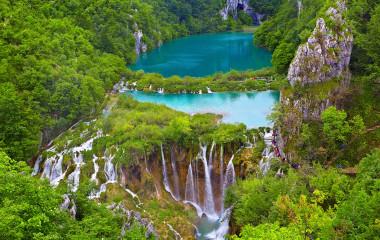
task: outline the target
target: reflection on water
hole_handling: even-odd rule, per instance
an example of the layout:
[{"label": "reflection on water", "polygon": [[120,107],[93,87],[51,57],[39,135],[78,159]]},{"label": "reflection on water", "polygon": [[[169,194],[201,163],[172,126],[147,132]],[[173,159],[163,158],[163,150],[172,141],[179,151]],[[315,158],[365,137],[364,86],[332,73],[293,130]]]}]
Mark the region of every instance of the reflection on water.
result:
[{"label": "reflection on water", "polygon": [[213,74],[217,72],[226,72],[233,69],[238,70],[259,69],[265,67],[271,66],[271,53],[265,49],[259,48],[253,45],[253,35],[250,33],[214,33],[206,34],[196,35],[178,39],[165,43],[160,47],[142,55],[137,59],[136,64],[130,67],[134,70],[138,70],[142,69],[146,72],[154,72],[159,73],[167,77],[174,75],[185,76],[204,76]]},{"label": "reflection on water", "polygon": [[243,123],[250,128],[264,126],[271,126],[271,123],[265,118],[271,111],[275,103],[279,101],[279,91],[273,91],[251,92],[244,93],[236,92],[228,92],[197,95],[199,94],[168,94],[148,93],[137,91],[132,91],[126,93],[139,101],[146,102],[150,102],[159,104],[163,104],[176,110],[191,114],[198,113],[211,113],[223,115],[222,121],[226,123]]}]

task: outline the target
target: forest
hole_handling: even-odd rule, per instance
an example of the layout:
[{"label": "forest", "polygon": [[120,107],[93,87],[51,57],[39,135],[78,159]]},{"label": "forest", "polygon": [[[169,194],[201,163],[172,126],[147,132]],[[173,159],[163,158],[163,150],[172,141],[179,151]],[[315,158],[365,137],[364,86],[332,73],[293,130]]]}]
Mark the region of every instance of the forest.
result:
[{"label": "forest", "polygon": [[[239,166],[237,183],[227,189],[224,205],[233,206],[228,239],[379,239],[380,232],[380,0],[352,0],[346,2],[347,10],[344,15],[354,40],[349,66],[351,83],[338,105],[329,107],[320,113],[320,118],[301,122],[298,136],[287,144],[286,151],[294,153],[292,164],[279,158],[265,175],[259,175],[258,166],[264,146],[264,135],[269,129],[248,129],[242,124],[220,124],[220,116],[211,114],[196,114],[191,116],[162,106],[138,102],[128,97],[115,95],[112,88],[121,80],[136,84],[136,90],[151,91],[163,87],[169,93],[206,91],[207,86],[218,92],[228,91],[277,90],[285,97],[307,97],[313,100],[324,97],[339,84],[339,79],[313,86],[290,85],[287,81],[287,73],[300,45],[308,41],[319,18],[324,16],[327,9],[337,3],[333,0],[250,0],[248,4],[256,11],[265,15],[262,25],[254,27],[254,44],[272,52],[272,68],[254,71],[219,73],[202,78],[173,76],[166,78],[158,74],[130,70],[127,66],[135,61],[141,50],[136,48],[136,32],[143,30],[142,40],[149,51],[168,41],[187,35],[212,32],[239,31],[252,24],[251,18],[241,10],[236,18],[221,19],[220,12],[227,2],[219,0],[97,0],[49,1],[27,0],[0,0],[0,239],[156,239],[139,221],[128,219],[122,209],[110,209],[110,203],[126,201],[127,208],[141,211],[138,205],[143,203],[146,213],[142,215],[155,222],[163,222],[176,227],[184,225],[181,233],[193,234],[189,222],[196,215],[184,206],[171,201],[168,193],[163,194],[161,201],[152,197],[156,184],[154,170],[142,175],[143,183],[125,184],[141,196],[138,201],[117,184],[108,188],[98,201],[88,200],[96,187],[91,180],[95,167],[87,165],[81,167],[82,174],[78,190],[72,194],[76,210],[74,219],[69,209],[62,208],[63,197],[69,187],[61,182],[55,189],[48,180],[33,177],[33,166],[39,155],[46,159],[81,144],[96,136],[100,128],[104,135],[94,140],[92,149],[84,152],[84,160],[91,162],[94,156],[106,158],[105,153],[111,148],[115,166],[134,172],[138,167],[147,168],[147,162],[159,165],[163,145],[196,156],[202,142],[224,145],[227,154],[235,153],[248,138],[257,137],[258,143],[251,149],[235,154],[234,165]],[[286,123],[287,114],[295,109],[279,103],[268,118],[287,135],[293,135]],[[64,153],[62,163],[68,172],[76,171],[69,153]],[[164,224],[156,227],[163,239],[175,239]],[[105,176],[97,178],[102,184],[108,181],[105,171],[98,171]],[[106,161],[100,160],[98,165],[106,169]],[[282,169],[282,175],[275,174],[277,169]],[[327,26],[338,26],[328,22]]]}]

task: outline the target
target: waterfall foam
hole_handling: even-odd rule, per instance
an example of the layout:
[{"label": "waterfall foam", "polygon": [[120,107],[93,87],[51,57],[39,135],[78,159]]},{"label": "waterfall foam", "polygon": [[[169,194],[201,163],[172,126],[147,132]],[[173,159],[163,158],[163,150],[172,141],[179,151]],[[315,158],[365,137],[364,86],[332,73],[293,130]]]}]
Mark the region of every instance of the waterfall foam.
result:
[{"label": "waterfall foam", "polygon": [[194,179],[193,174],[192,166],[191,161],[188,168],[188,171],[186,181],[185,198],[186,201],[195,202],[196,202],[195,191]]},{"label": "waterfall foam", "polygon": [[204,167],[205,175],[205,189],[204,208],[204,213],[209,217],[217,217],[214,206],[215,204],[213,196],[212,185],[209,168],[208,166],[206,154],[207,154],[207,145],[204,145],[200,144],[200,148],[202,153],[201,155],[201,159],[203,163]]},{"label": "waterfall foam", "polygon": [[221,207],[221,212],[224,212],[224,202],[223,202],[225,195],[226,189],[230,186],[236,182],[235,169],[234,170],[233,160],[235,155],[232,155],[232,156],[229,162],[228,163],[226,170],[223,186],[223,191]]},{"label": "waterfall foam", "polygon": [[203,212],[202,208],[199,206],[196,195],[196,192],[194,180],[193,171],[191,161],[188,168],[187,178],[186,179],[185,199],[184,203],[192,205],[196,210],[198,217],[202,217],[201,216]]},{"label": "waterfall foam", "polygon": [[38,157],[34,165],[33,171],[31,175],[34,176],[38,174],[40,169],[40,165],[42,160],[42,156],[41,155],[39,156]]},{"label": "waterfall foam", "polygon": [[171,147],[171,165],[173,174],[173,178],[174,194],[175,195],[177,200],[180,200],[179,181],[179,178],[177,170],[176,162],[175,153]]},{"label": "waterfall foam", "polygon": [[99,169],[99,165],[97,163],[98,157],[95,155],[93,155],[93,161],[94,171],[92,175],[91,174],[91,179],[89,179],[97,184],[99,183],[99,179],[98,181],[97,176]]},{"label": "waterfall foam", "polygon": [[166,163],[164,153],[162,143],[161,145],[161,154],[162,164],[163,178],[163,182],[165,190],[170,193],[174,200],[175,199],[177,202],[178,200],[174,194],[173,193],[170,187],[169,181],[167,173]]},{"label": "waterfall foam", "polygon": [[263,175],[266,175],[267,173],[270,169],[271,163],[271,159],[272,159],[274,155],[272,151],[271,153],[271,146],[273,138],[272,133],[273,132],[267,132],[269,133],[265,133],[264,137],[265,147],[262,154],[263,157],[262,158],[259,162],[259,168]]}]

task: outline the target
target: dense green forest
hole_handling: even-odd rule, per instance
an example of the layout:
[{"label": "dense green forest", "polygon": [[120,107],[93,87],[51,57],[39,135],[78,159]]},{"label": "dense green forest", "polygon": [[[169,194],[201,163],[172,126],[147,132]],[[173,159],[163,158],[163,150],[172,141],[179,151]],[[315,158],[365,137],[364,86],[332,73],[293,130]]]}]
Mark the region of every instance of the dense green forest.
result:
[{"label": "dense green forest", "polygon": [[183,35],[204,32],[229,30],[228,22],[222,22],[217,10],[222,5],[221,1],[182,1],[103,1],[15,1],[1,0],[0,16],[1,23],[0,52],[1,61],[0,80],[0,90],[1,94],[0,105],[1,120],[0,125],[0,147],[17,161],[28,159],[36,153],[41,143],[45,144],[59,133],[80,119],[92,116],[100,110],[107,91],[124,76],[130,76],[126,65],[133,62],[136,57],[134,33],[141,29],[143,33],[143,41],[149,49],[156,47],[163,42]]},{"label": "dense green forest", "polygon": [[[380,139],[379,125],[380,121],[379,48],[380,42],[378,38],[380,1],[353,0],[348,2],[348,10],[346,14],[354,35],[354,45],[350,65],[352,76],[349,91],[339,110],[332,106],[322,113],[320,121],[310,121],[303,124],[297,144],[293,148],[301,157],[299,161],[303,165],[302,170],[295,171],[282,163],[278,166],[286,170],[286,177],[280,179],[274,176],[274,172],[263,178],[250,177],[240,182],[230,190],[228,201],[235,206],[233,218],[240,232],[231,239],[378,239],[379,233],[380,206],[379,189],[379,167],[380,157],[378,148]],[[285,74],[299,44],[306,41],[315,26],[315,22],[328,5],[330,1],[302,1],[303,7],[298,17],[295,1],[283,1],[277,13],[256,30],[255,43],[274,51],[272,61],[276,71]],[[324,85],[307,90],[312,91],[317,97],[323,90]],[[273,112],[274,118],[281,119],[281,112]],[[295,92],[301,95],[302,89],[296,87]]]},{"label": "dense green forest", "polygon": [[[93,155],[102,156],[108,148],[115,152],[115,164],[134,171],[134,167],[156,161],[163,144],[185,149],[194,156],[200,142],[213,142],[226,145],[227,151],[233,152],[250,137],[258,136],[258,143],[250,150],[246,150],[236,155],[234,163],[240,166],[239,172],[240,180],[227,191],[225,203],[234,207],[231,218],[231,239],[378,239],[380,235],[380,92],[380,0],[347,0],[347,11],[344,16],[354,37],[354,44],[350,62],[351,82],[343,102],[324,110],[318,120],[303,122],[297,142],[287,147],[297,153],[297,168],[281,160],[274,163],[269,173],[263,176],[256,170],[264,147],[263,134],[266,130],[247,130],[243,124],[236,125],[220,124],[220,116],[209,114],[187,115],[162,106],[138,102],[126,97],[116,97],[111,94],[114,85],[121,80],[138,83],[136,89],[148,91],[162,87],[169,92],[196,92],[209,86],[216,91],[236,91],[280,89],[285,96],[290,93],[300,96],[306,92],[317,98],[337,82],[332,82],[307,89],[287,84],[286,74],[299,45],[307,41],[318,20],[336,0],[250,0],[249,4],[256,12],[266,14],[263,24],[254,29],[254,43],[273,52],[272,68],[259,71],[233,72],[201,78],[177,77],[165,78],[158,74],[147,74],[131,71],[127,66],[135,61],[140,49],[136,49],[136,32],[143,31],[142,41],[148,49],[156,48],[165,42],[185,35],[220,31],[241,30],[244,24],[252,24],[251,19],[241,10],[237,19],[230,17],[224,22],[219,14],[226,2],[219,0],[78,0],[72,1],[0,0],[0,239],[146,239],[146,230],[136,222],[129,223],[128,231],[122,232],[126,223],[126,215],[87,198],[95,186],[90,181],[93,165],[83,166],[79,190],[71,195],[76,205],[76,215],[72,217],[70,211],[62,208],[63,196],[69,190],[63,183],[52,189],[48,181],[31,177],[31,165],[35,162],[37,155],[50,146],[49,142],[60,135],[54,142],[54,151],[61,151],[81,144],[101,129],[106,135],[94,141],[94,148],[83,155],[90,162]],[[156,184],[153,172],[143,176],[144,184],[136,184],[146,215],[153,221],[187,226],[194,213],[165,195],[159,200],[151,196]],[[119,186],[112,186],[100,199],[104,203],[122,202],[126,194]],[[269,117],[278,126],[284,127],[281,122],[284,112],[280,103]],[[72,157],[66,154],[62,164],[73,172]],[[128,208],[140,211],[133,198]],[[157,230],[165,232],[167,225],[161,224]],[[46,159],[51,152],[45,150],[41,155]],[[283,170],[283,176],[275,175],[278,168]],[[68,128],[79,122],[73,130]],[[185,229],[186,233],[193,234],[191,230]],[[104,159],[99,164],[105,166]]]}]

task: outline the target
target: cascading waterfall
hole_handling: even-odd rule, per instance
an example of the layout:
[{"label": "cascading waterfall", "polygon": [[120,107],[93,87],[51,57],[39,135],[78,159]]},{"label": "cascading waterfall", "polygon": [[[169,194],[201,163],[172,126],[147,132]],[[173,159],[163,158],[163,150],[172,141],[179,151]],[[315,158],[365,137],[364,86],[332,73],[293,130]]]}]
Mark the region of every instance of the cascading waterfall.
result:
[{"label": "cascading waterfall", "polygon": [[271,164],[271,159],[273,156],[273,152],[269,151],[271,150],[272,138],[273,140],[272,132],[267,132],[269,133],[265,133],[264,138],[265,145],[266,145],[264,150],[263,151],[262,156],[263,156],[261,160],[259,162],[259,167],[263,175],[267,175],[265,174],[269,171]]},{"label": "cascading waterfall", "polygon": [[104,170],[107,182],[108,183],[115,183],[117,180],[117,174],[113,163],[112,162],[112,161],[114,157],[113,155],[106,155],[105,158],[105,163]]},{"label": "cascading waterfall", "polygon": [[188,168],[188,169],[186,181],[185,198],[186,201],[193,202],[195,203],[196,201],[195,191],[195,187],[193,173],[191,161]]},{"label": "cascading waterfall", "polygon": [[101,134],[102,133],[98,132],[97,136],[88,140],[78,147],[74,147],[72,151],[73,153],[73,160],[75,165],[76,165],[75,169],[68,177],[68,182],[71,188],[71,191],[76,192],[78,189],[80,181],[80,178],[81,166],[85,164],[83,160],[83,154],[81,154],[85,151],[91,150],[94,139],[95,139],[101,135]]},{"label": "cascading waterfall", "polygon": [[40,169],[40,165],[42,161],[43,160],[41,155],[39,156],[38,157],[34,165],[33,171],[31,175],[34,176],[38,174]]},{"label": "cascading waterfall", "polygon": [[297,0],[298,15],[298,19],[299,18],[302,10],[303,4],[302,5],[302,0]]},{"label": "cascading waterfall", "polygon": [[180,200],[179,182],[179,179],[177,169],[175,155],[173,149],[171,149],[171,165],[173,174],[174,190],[174,195],[175,195],[177,200]]},{"label": "cascading waterfall", "polygon": [[[223,198],[222,198],[223,200],[225,196],[225,192],[227,188],[236,182],[235,169],[234,170],[233,160],[235,155],[232,155],[232,156],[229,162],[228,163],[226,170],[223,186]],[[224,204],[222,200],[222,212],[224,212]]]},{"label": "cascading waterfall", "polygon": [[215,205],[213,195],[211,178],[210,177],[210,173],[207,161],[206,152],[207,154],[207,145],[204,145],[204,146],[200,144],[200,148],[202,152],[201,159],[203,163],[204,167],[205,175],[205,190],[204,207],[204,211],[207,216],[216,218],[215,208],[214,205]]},{"label": "cascading waterfall", "polygon": [[[220,180],[221,194],[223,194],[223,190],[224,174],[223,170],[224,168],[224,160],[223,156],[224,150],[223,144],[221,144],[220,151]],[[223,210],[221,207],[221,212],[222,214]]]},{"label": "cascading waterfall", "polygon": [[59,153],[56,157],[56,161],[54,163],[52,167],[50,178],[50,182],[52,186],[58,186],[59,182],[64,178],[65,174],[64,174],[62,169],[63,157],[63,153]]},{"label": "cascading waterfall", "polygon": [[[41,175],[41,178],[45,178],[49,179],[50,184],[54,187],[58,186],[59,182],[63,179],[66,173],[65,171],[64,174],[62,168],[63,158],[64,153],[65,155],[65,150],[61,152],[56,154],[50,157],[45,161],[43,171]],[[38,166],[33,167],[35,172],[31,173],[37,176],[39,170]],[[52,148],[47,151],[51,152],[55,152],[55,148]],[[39,156],[40,161],[42,161],[42,157],[40,158]],[[37,159],[36,164],[38,163],[39,166],[38,160]]]},{"label": "cascading waterfall", "polygon": [[112,161],[114,157],[113,155],[107,154],[105,152],[105,155],[104,160],[105,158],[104,173],[106,178],[106,182],[100,185],[100,187],[98,191],[93,191],[88,198],[91,199],[100,198],[101,194],[105,192],[107,188],[107,184],[112,183],[116,183],[117,181],[117,174],[113,163],[112,162]]},{"label": "cascading waterfall", "polygon": [[79,186],[80,178],[80,168],[83,162],[83,155],[79,152],[74,152],[74,156],[73,159],[76,166],[74,171],[68,176],[68,182],[71,188],[71,191],[76,192]]},{"label": "cascading waterfall", "polygon": [[190,204],[196,209],[198,217],[201,217],[203,211],[199,205],[197,199],[196,194],[196,190],[194,180],[193,171],[191,161],[188,168],[187,178],[186,179],[185,199],[184,203],[186,203]]},{"label": "cascading waterfall", "polygon": [[210,176],[212,171],[213,165],[213,161],[212,163],[213,159],[213,153],[215,145],[215,142],[213,141],[211,146],[209,154],[208,165],[210,173]]},{"label": "cascading waterfall", "polygon": [[199,177],[198,166],[198,162],[199,161],[195,160],[195,188],[196,202],[198,203],[200,202],[200,198],[199,183]]},{"label": "cascading waterfall", "polygon": [[[234,166],[233,161],[235,154],[239,152],[240,149],[233,155],[228,163],[224,174],[223,169],[224,162],[223,153],[224,155],[223,145],[221,145],[220,152],[220,173],[221,195],[220,200],[221,206],[219,214],[211,217],[207,213],[205,208],[206,217],[201,216],[197,229],[197,237],[200,239],[210,239],[223,240],[225,235],[228,233],[230,216],[232,211],[232,206],[224,211],[224,202],[225,192],[227,188],[236,182],[236,178]],[[207,146],[201,146],[201,152],[203,163],[206,149],[207,151]],[[205,174],[205,186],[207,184],[207,174]],[[205,191],[206,196],[207,199],[207,192]],[[207,190],[207,186],[204,189]]]},{"label": "cascading waterfall", "polygon": [[234,167],[233,161],[234,157],[234,155],[233,154],[227,166],[225,177],[224,185],[223,186],[225,192],[226,188],[230,186],[236,182],[236,177]]},{"label": "cascading waterfall", "polygon": [[99,169],[99,165],[97,163],[98,157],[95,155],[93,155],[93,160],[94,172],[91,176],[91,179],[90,180],[96,183],[97,185],[99,181],[99,179],[98,181],[97,176]]},{"label": "cascading waterfall", "polygon": [[174,200],[175,199],[177,202],[178,200],[174,194],[173,193],[170,187],[169,181],[167,173],[166,163],[164,153],[162,143],[161,145],[161,154],[162,164],[163,178],[163,182],[165,190],[170,193]]}]

